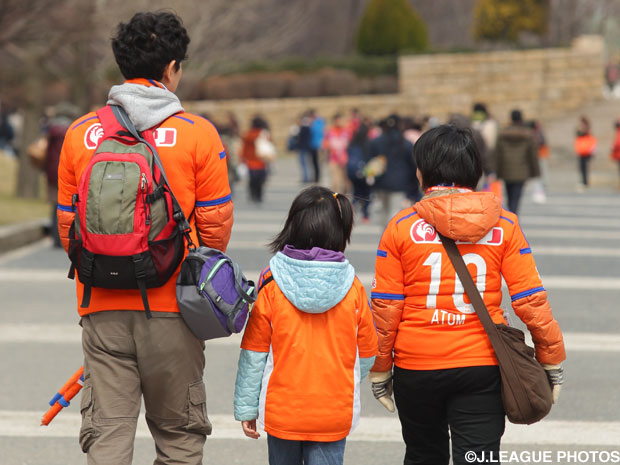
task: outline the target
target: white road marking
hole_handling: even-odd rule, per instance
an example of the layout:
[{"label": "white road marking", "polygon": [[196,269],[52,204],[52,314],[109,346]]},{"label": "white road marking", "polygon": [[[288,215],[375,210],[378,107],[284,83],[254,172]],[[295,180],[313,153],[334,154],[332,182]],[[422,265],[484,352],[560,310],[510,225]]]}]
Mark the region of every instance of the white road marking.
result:
[{"label": "white road marking", "polygon": [[[620,422],[567,421],[563,420],[544,420],[536,424],[525,426],[506,423],[506,431],[502,439],[502,444],[527,445],[604,446],[618,446],[618,437],[620,437]],[[47,427],[39,426],[44,409],[40,412],[24,411],[0,410],[0,436],[9,437],[38,437],[77,438],[79,433],[81,418],[79,414],[68,410],[72,407],[63,410]],[[382,417],[362,417],[358,428],[348,437],[346,441],[388,442],[402,443],[402,438],[399,419],[394,415]],[[240,423],[234,420],[232,414],[213,414],[208,416],[213,426],[213,433],[208,439],[246,439],[242,432]],[[150,434],[142,414],[138,421],[137,438],[149,438]],[[261,439],[265,439],[266,435],[262,432]]]}]

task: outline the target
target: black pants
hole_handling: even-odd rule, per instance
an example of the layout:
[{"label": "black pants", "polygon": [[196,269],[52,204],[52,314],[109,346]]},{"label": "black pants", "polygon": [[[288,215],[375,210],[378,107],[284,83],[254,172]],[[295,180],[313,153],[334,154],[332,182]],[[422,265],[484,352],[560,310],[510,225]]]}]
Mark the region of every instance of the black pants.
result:
[{"label": "black pants", "polygon": [[311,149],[309,153],[310,155],[311,160],[314,173],[314,179],[313,179],[315,183],[318,183],[320,179],[320,173],[319,154],[319,150],[317,149]]},{"label": "black pants", "polygon": [[591,158],[591,156],[579,156],[578,164],[581,176],[583,186],[588,186],[588,172],[589,162]]},{"label": "black pants", "polygon": [[500,442],[505,426],[505,414],[501,399],[501,390],[499,369],[496,365],[437,370],[419,371],[407,370],[395,367],[394,372],[394,394],[402,429],[402,433],[406,446],[405,465],[448,465],[450,456],[449,441],[451,435],[453,461],[454,465],[470,464],[464,456],[469,451],[474,451],[481,460],[483,451],[486,460],[492,457],[495,461],[499,455]]},{"label": "black pants", "polygon": [[263,187],[267,177],[267,172],[265,168],[260,170],[249,170],[249,188],[250,200],[254,202],[262,202],[263,194]]},{"label": "black pants", "polygon": [[508,201],[508,210],[518,215],[518,210],[521,197],[524,185],[523,181],[518,182],[505,182],[506,189]]}]

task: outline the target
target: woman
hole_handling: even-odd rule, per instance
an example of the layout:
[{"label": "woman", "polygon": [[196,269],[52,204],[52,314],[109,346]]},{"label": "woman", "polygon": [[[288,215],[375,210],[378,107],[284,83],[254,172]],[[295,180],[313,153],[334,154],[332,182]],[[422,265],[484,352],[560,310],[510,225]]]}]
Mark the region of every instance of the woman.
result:
[{"label": "woman", "polygon": [[[620,118],[615,123],[616,135],[613,146],[611,151],[610,158],[618,163],[620,169]],[[618,187],[620,190],[620,183]]]},{"label": "woman", "polygon": [[450,454],[448,449],[451,436],[454,465],[468,463],[464,456],[467,451],[474,451],[480,461],[489,459],[491,452],[497,458],[505,420],[501,396],[499,368],[489,340],[468,299],[436,232],[456,240],[494,322],[506,323],[500,306],[502,299],[501,286],[503,277],[509,289],[515,314],[526,324],[532,335],[538,360],[546,369],[557,399],[562,378],[561,362],[565,359],[564,343],[558,324],[554,319],[529,246],[514,214],[503,209],[493,193],[473,191],[483,173],[480,155],[469,130],[444,125],[426,132],[414,146],[418,177],[425,194],[421,201],[396,215],[389,223],[382,237],[377,254],[372,296],[372,306],[379,337],[379,353],[370,375],[374,395],[387,408],[393,412],[392,384],[406,446],[405,464],[448,465]]},{"label": "woman", "polygon": [[588,187],[588,169],[589,163],[595,152],[597,144],[597,140],[591,133],[591,126],[589,121],[584,115],[580,119],[576,132],[576,136],[574,144],[574,148],[578,158],[578,165],[581,177],[581,183],[576,189],[581,192]]},{"label": "woman", "polygon": [[261,203],[263,199],[263,189],[267,176],[269,161],[257,153],[256,144],[258,137],[270,138],[268,129],[270,129],[266,121],[259,116],[255,116],[252,120],[251,127],[242,137],[242,144],[241,160],[248,167],[249,175],[249,183],[248,188],[250,201],[256,203]]}]

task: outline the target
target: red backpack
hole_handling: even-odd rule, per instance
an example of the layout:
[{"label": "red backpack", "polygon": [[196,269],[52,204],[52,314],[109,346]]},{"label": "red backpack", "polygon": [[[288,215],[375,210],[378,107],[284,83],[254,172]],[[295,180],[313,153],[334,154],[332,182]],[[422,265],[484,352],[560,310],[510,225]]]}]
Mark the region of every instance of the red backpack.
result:
[{"label": "red backpack", "polygon": [[70,230],[69,256],[72,263],[69,277],[73,279],[75,270],[84,289],[81,307],[89,307],[92,287],[112,289],[140,289],[147,318],[151,317],[146,290],[166,283],[184,258],[185,249],[184,236],[189,240],[189,224],[171,190],[155,147],[153,129],[138,133],[121,106],[106,106],[96,112],[103,129],[103,134],[91,160],[80,178],[77,194],[73,198],[74,221]]}]

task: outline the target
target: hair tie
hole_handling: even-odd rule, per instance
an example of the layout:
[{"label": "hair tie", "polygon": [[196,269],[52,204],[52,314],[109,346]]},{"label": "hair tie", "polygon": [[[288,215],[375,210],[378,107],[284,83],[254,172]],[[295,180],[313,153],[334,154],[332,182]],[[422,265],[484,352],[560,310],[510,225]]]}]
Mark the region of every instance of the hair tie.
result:
[{"label": "hair tie", "polygon": [[332,194],[336,201],[341,218],[343,218],[342,209],[340,203],[338,199],[338,194],[339,193],[335,192]]}]

